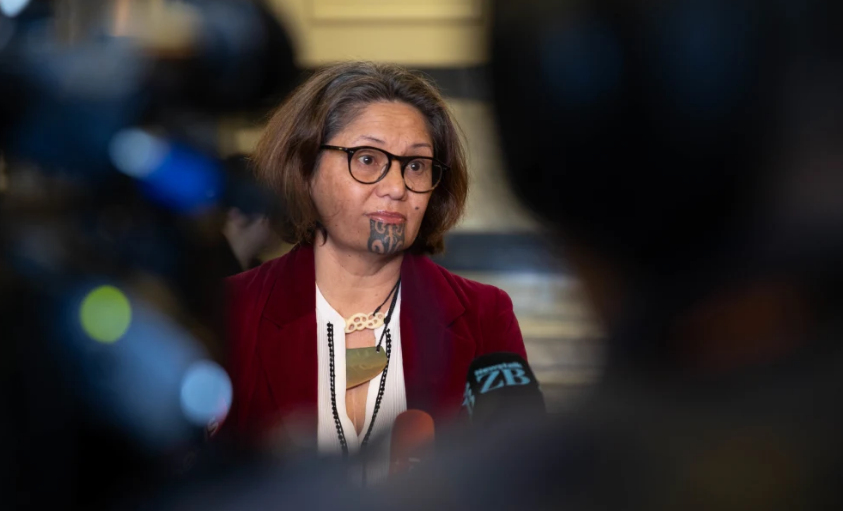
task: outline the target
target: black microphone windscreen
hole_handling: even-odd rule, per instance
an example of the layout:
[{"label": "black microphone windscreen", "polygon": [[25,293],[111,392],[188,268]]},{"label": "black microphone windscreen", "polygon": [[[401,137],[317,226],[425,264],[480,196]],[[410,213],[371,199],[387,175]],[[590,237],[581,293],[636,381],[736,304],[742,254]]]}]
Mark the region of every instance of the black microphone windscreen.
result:
[{"label": "black microphone windscreen", "polygon": [[526,361],[520,356],[513,353],[500,352],[480,356],[473,361],[469,368],[465,392],[465,399],[463,404],[475,426],[490,426],[496,423],[516,421],[535,421],[546,415],[545,403],[538,382]]}]

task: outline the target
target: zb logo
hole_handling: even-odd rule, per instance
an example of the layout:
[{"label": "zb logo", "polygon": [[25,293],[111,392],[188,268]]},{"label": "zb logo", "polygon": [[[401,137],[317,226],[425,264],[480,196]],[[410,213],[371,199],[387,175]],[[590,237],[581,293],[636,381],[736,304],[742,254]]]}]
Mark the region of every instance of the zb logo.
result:
[{"label": "zb logo", "polygon": [[464,394],[464,400],[462,404],[468,411],[470,415],[473,410],[475,402],[475,398],[469,383],[466,383]]},{"label": "zb logo", "polygon": [[517,386],[529,384],[531,380],[527,375],[524,369],[519,363],[509,363],[485,368],[474,372],[478,382],[481,386],[478,392],[481,394],[507,386]]}]

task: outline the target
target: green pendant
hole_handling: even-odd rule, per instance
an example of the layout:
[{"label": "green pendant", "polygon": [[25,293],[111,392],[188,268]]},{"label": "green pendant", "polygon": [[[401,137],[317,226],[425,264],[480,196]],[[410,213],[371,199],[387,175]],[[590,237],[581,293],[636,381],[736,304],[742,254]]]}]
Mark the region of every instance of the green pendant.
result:
[{"label": "green pendant", "polygon": [[386,366],[387,362],[386,352],[383,348],[378,351],[376,347],[346,349],[346,371],[347,389],[355,387],[372,379],[382,372]]}]

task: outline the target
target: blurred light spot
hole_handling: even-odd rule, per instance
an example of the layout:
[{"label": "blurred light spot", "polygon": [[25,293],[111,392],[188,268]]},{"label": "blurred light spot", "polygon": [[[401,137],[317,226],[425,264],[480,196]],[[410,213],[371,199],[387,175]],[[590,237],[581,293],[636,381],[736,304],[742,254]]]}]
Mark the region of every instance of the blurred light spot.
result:
[{"label": "blurred light spot", "polygon": [[205,427],[212,421],[221,421],[228,413],[232,399],[232,389],[231,382],[226,372],[216,363],[206,360],[193,363],[188,369],[181,384],[181,407],[188,420],[197,425]]},{"label": "blurred light spot", "polygon": [[83,299],[80,310],[80,318],[83,329],[94,340],[104,343],[112,343],[120,339],[126,332],[131,322],[132,313],[130,304],[128,299],[120,290],[113,286],[103,285],[94,289]]},{"label": "blurred light spot", "polygon": [[114,135],[109,144],[109,153],[112,163],[120,172],[139,179],[145,178],[154,172],[165,158],[169,149],[168,144],[160,139],[141,130],[132,128],[123,130]]},{"label": "blurred light spot", "polygon": [[114,166],[121,172],[140,180],[142,189],[148,198],[167,207],[183,212],[193,212],[213,206],[221,193],[224,181],[219,165],[215,160],[189,146],[169,142],[138,129],[122,130],[112,138],[109,147],[110,158]]},{"label": "blurred light spot", "polygon": [[143,187],[149,198],[175,210],[186,212],[201,210],[213,205],[220,194],[223,184],[222,175],[217,162],[191,147],[173,143],[158,168],[143,181]]},{"label": "blurred light spot", "polygon": [[29,3],[29,0],[0,0],[0,9],[6,16],[13,17],[23,11]]}]

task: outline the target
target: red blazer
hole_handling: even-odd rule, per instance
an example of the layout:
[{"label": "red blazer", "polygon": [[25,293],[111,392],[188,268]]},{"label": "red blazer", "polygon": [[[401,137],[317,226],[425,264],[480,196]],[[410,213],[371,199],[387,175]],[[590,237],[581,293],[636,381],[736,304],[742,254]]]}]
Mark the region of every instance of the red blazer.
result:
[{"label": "red blazer", "polygon": [[[256,433],[279,424],[292,415],[302,421],[315,444],[317,412],[317,338],[314,255],[311,246],[300,246],[284,256],[228,279],[229,329],[230,351],[229,370],[233,386],[233,404],[224,428],[237,433]],[[485,353],[508,351],[526,357],[522,336],[508,295],[500,289],[455,276],[426,257],[406,254],[401,265],[402,301],[400,319],[404,374],[408,409],[419,409],[430,413],[437,422],[453,418],[460,409],[469,365],[474,358]]]}]

